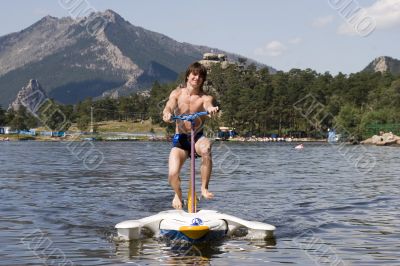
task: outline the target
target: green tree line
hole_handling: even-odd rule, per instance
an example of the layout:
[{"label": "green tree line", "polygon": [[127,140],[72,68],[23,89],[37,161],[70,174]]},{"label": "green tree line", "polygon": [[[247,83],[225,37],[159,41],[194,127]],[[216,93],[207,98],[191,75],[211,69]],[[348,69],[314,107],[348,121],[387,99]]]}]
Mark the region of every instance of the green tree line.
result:
[{"label": "green tree line", "polygon": [[20,106],[17,111],[10,109],[6,112],[0,105],[0,126],[5,125],[10,126],[12,130],[26,130],[40,126],[44,127],[48,130],[59,131],[63,131],[68,130],[73,123],[76,123],[78,128],[84,131],[89,129],[92,113],[93,115],[93,121],[98,122],[111,120],[128,121],[132,121],[145,120],[149,119],[148,109],[149,105],[149,97],[142,94],[132,94],[132,95],[115,99],[109,98],[105,98],[94,101],[91,97],[74,105],[65,105],[58,103],[53,100],[47,100],[42,103],[37,111],[33,114],[23,106]]},{"label": "green tree line", "polygon": [[[255,135],[264,136],[275,132],[281,135],[300,131],[316,136],[325,134],[328,128],[336,128],[359,139],[367,137],[368,127],[372,124],[400,124],[400,78],[389,73],[360,72],[348,75],[340,73],[334,76],[328,72],[324,73],[318,73],[310,69],[293,69],[287,72],[280,71],[274,74],[270,74],[267,68],[258,69],[253,65],[230,65],[226,69],[217,64],[211,67],[204,89],[213,96],[222,110],[220,118],[211,120],[208,124],[209,128],[214,131],[220,126],[233,127],[239,133],[243,135]],[[162,121],[161,114],[170,93],[174,89],[184,80],[182,74],[176,82],[168,84],[154,83],[148,95],[139,93],[117,99],[105,98],[94,100],[89,98],[74,105],[63,105],[53,102],[52,108],[61,110],[63,117],[46,118],[46,126],[53,130],[58,128],[61,121],[66,120],[77,125],[82,130],[88,130],[91,118],[91,113],[93,109],[93,120],[97,122],[110,120],[131,121],[151,119],[153,124],[160,124],[166,127],[172,132],[173,126]],[[23,108],[17,111],[6,111],[0,107],[0,124],[6,124],[15,129],[25,129],[43,124],[43,119],[36,119]],[[319,109],[320,120],[315,118],[313,113],[307,114],[296,108],[297,103],[306,97],[311,97]]]},{"label": "green tree line", "polygon": [[[222,115],[213,126],[214,131],[218,126],[234,127],[241,135],[256,135],[263,136],[275,133],[282,135],[292,132],[304,131],[307,135],[324,136],[329,128],[338,129],[339,133],[345,133],[358,139],[367,138],[367,128],[372,124],[393,124],[400,123],[400,78],[388,73],[361,72],[348,75],[341,73],[334,76],[329,73],[318,73],[310,69],[293,69],[288,72],[269,73],[268,69],[258,69],[253,65],[242,67],[231,65],[224,70],[217,64],[210,69],[205,88],[218,102],[222,110]],[[159,124],[162,109],[155,110],[159,103],[166,100],[171,90],[175,88],[177,84],[165,85],[161,86],[157,84],[152,88],[150,102],[152,103],[150,117]],[[306,113],[298,110],[295,105],[306,97],[311,97],[318,108],[320,120],[315,118],[312,112],[308,118]]]}]

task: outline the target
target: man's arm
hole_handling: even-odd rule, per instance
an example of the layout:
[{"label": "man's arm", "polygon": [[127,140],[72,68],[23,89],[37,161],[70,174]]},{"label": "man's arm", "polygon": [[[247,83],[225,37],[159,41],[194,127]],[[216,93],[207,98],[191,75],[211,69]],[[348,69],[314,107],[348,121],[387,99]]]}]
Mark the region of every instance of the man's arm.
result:
[{"label": "man's arm", "polygon": [[217,113],[219,109],[218,106],[214,106],[213,103],[213,97],[208,95],[206,95],[203,104],[204,109],[211,115]]},{"label": "man's arm", "polygon": [[163,111],[163,121],[167,122],[168,123],[172,122],[171,119],[173,110],[176,108],[177,104],[178,93],[178,89],[176,89],[171,92],[171,93],[165,107]]}]

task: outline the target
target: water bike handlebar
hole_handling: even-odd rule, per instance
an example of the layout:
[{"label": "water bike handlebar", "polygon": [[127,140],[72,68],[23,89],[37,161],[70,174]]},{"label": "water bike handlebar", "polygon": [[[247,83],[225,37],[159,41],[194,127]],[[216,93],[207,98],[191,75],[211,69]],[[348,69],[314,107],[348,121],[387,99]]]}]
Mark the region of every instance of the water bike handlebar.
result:
[{"label": "water bike handlebar", "polygon": [[173,116],[170,118],[173,120],[181,120],[193,122],[193,121],[202,116],[207,115],[210,113],[206,111],[202,111],[204,112],[198,112],[191,114],[185,114]]}]

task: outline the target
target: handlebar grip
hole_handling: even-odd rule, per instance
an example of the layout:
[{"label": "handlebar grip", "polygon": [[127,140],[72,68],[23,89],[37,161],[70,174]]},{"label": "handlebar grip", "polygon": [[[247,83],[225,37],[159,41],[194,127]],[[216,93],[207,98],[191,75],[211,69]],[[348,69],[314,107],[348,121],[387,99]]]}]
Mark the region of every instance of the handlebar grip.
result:
[{"label": "handlebar grip", "polygon": [[185,114],[174,116],[173,115],[172,120],[178,120],[193,121],[197,118],[201,116],[207,115],[210,114],[206,111],[202,111],[204,112],[199,112],[191,114]]}]

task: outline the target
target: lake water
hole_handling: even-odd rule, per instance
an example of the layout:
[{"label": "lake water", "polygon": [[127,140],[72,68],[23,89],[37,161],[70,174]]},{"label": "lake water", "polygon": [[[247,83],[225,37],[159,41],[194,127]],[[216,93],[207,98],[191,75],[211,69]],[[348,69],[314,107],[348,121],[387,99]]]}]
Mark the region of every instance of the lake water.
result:
[{"label": "lake water", "polygon": [[[116,233],[113,225],[124,220],[142,218],[170,208],[173,193],[167,182],[167,159],[171,144],[162,142],[95,142],[82,147],[80,153],[63,143],[17,142],[0,142],[0,265],[182,265],[186,264],[213,265],[400,265],[400,243],[399,148],[389,147],[339,146],[327,144],[305,143],[303,150],[294,150],[295,143],[214,143],[214,171],[209,189],[217,195],[213,201],[200,201],[200,208],[217,210],[246,219],[270,223],[277,227],[275,241],[248,241],[241,239],[227,239],[220,243],[196,246],[178,247],[153,239],[122,244],[113,240]],[[186,188],[189,172],[187,164],[183,171],[183,182]],[[88,150],[97,155],[92,162],[85,155]]]}]

